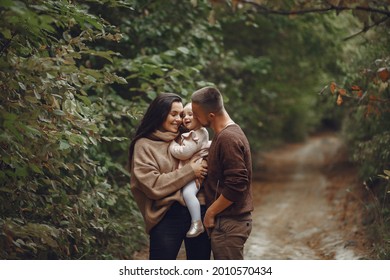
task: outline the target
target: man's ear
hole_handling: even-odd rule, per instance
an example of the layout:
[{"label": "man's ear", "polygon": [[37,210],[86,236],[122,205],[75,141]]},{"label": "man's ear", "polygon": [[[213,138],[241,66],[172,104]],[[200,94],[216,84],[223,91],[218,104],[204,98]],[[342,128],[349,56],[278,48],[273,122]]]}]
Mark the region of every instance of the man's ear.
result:
[{"label": "man's ear", "polygon": [[213,120],[215,118],[215,114],[213,113],[209,113],[208,115],[210,120]]}]

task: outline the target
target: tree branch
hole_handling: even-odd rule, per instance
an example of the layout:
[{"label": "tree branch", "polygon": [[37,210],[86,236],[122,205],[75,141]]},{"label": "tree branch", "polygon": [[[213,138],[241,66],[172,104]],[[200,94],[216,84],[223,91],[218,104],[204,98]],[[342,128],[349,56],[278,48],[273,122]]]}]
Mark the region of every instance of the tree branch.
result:
[{"label": "tree branch", "polygon": [[319,8],[315,8],[299,10],[273,10],[264,5],[260,4],[255,1],[251,0],[243,0],[240,2],[254,6],[261,12],[265,14],[289,15],[301,15],[311,13],[322,13],[334,11],[357,10],[376,13],[385,15],[390,17],[390,11],[375,8],[360,6],[351,7],[345,6],[336,6],[330,5],[327,7]]},{"label": "tree branch", "polygon": [[347,37],[342,40],[345,41],[346,41],[355,37],[363,33],[372,28],[381,24],[390,19],[390,17],[385,17],[380,20],[376,22],[375,22],[371,25],[370,26],[366,26],[360,31]]}]

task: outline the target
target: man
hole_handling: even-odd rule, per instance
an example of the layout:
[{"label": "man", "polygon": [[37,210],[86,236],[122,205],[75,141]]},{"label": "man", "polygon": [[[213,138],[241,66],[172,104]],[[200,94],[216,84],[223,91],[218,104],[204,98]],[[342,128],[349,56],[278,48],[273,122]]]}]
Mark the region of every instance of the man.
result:
[{"label": "man", "polygon": [[251,213],[253,209],[251,180],[252,174],[252,166],[250,148],[247,138],[239,126],[233,122],[224,107],[222,96],[218,89],[211,87],[206,87],[192,93],[192,107],[194,116],[203,126],[211,128],[215,133],[208,153],[208,174],[204,182],[204,187],[208,209],[204,218],[204,225],[209,233],[214,259],[227,259],[238,260],[243,258],[244,245],[251,231],[252,225]]}]

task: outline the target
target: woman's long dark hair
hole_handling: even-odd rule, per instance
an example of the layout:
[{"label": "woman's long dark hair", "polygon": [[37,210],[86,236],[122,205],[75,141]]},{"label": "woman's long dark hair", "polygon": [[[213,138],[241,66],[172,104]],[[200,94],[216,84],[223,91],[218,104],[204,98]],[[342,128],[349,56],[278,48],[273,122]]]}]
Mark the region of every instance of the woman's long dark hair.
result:
[{"label": "woman's long dark hair", "polygon": [[149,106],[146,112],[137,129],[134,137],[130,145],[129,150],[129,154],[128,165],[130,170],[131,164],[134,152],[134,148],[136,141],[143,137],[147,137],[161,126],[166,119],[170,111],[171,111],[172,103],[177,102],[182,102],[181,97],[175,94],[171,93],[161,93],[155,98]]}]

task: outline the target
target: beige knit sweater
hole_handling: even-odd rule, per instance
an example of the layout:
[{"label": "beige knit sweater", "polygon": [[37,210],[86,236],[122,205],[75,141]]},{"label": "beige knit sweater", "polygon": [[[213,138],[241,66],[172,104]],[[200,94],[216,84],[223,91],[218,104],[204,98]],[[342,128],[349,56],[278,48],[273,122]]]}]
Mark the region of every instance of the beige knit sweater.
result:
[{"label": "beige knit sweater", "polygon": [[[179,161],[173,157],[169,151],[169,143],[179,135],[171,132],[162,132],[157,130],[148,138],[142,138],[137,141],[134,148],[131,173],[131,190],[135,200],[143,216],[145,224],[145,229],[147,233],[158,223],[159,223],[171,205],[176,201],[185,206],[185,203],[181,193],[181,188],[191,181],[195,179],[195,174],[193,169],[190,164],[186,164],[181,168],[177,169]],[[204,201],[204,194],[200,193],[201,201]]]}]

